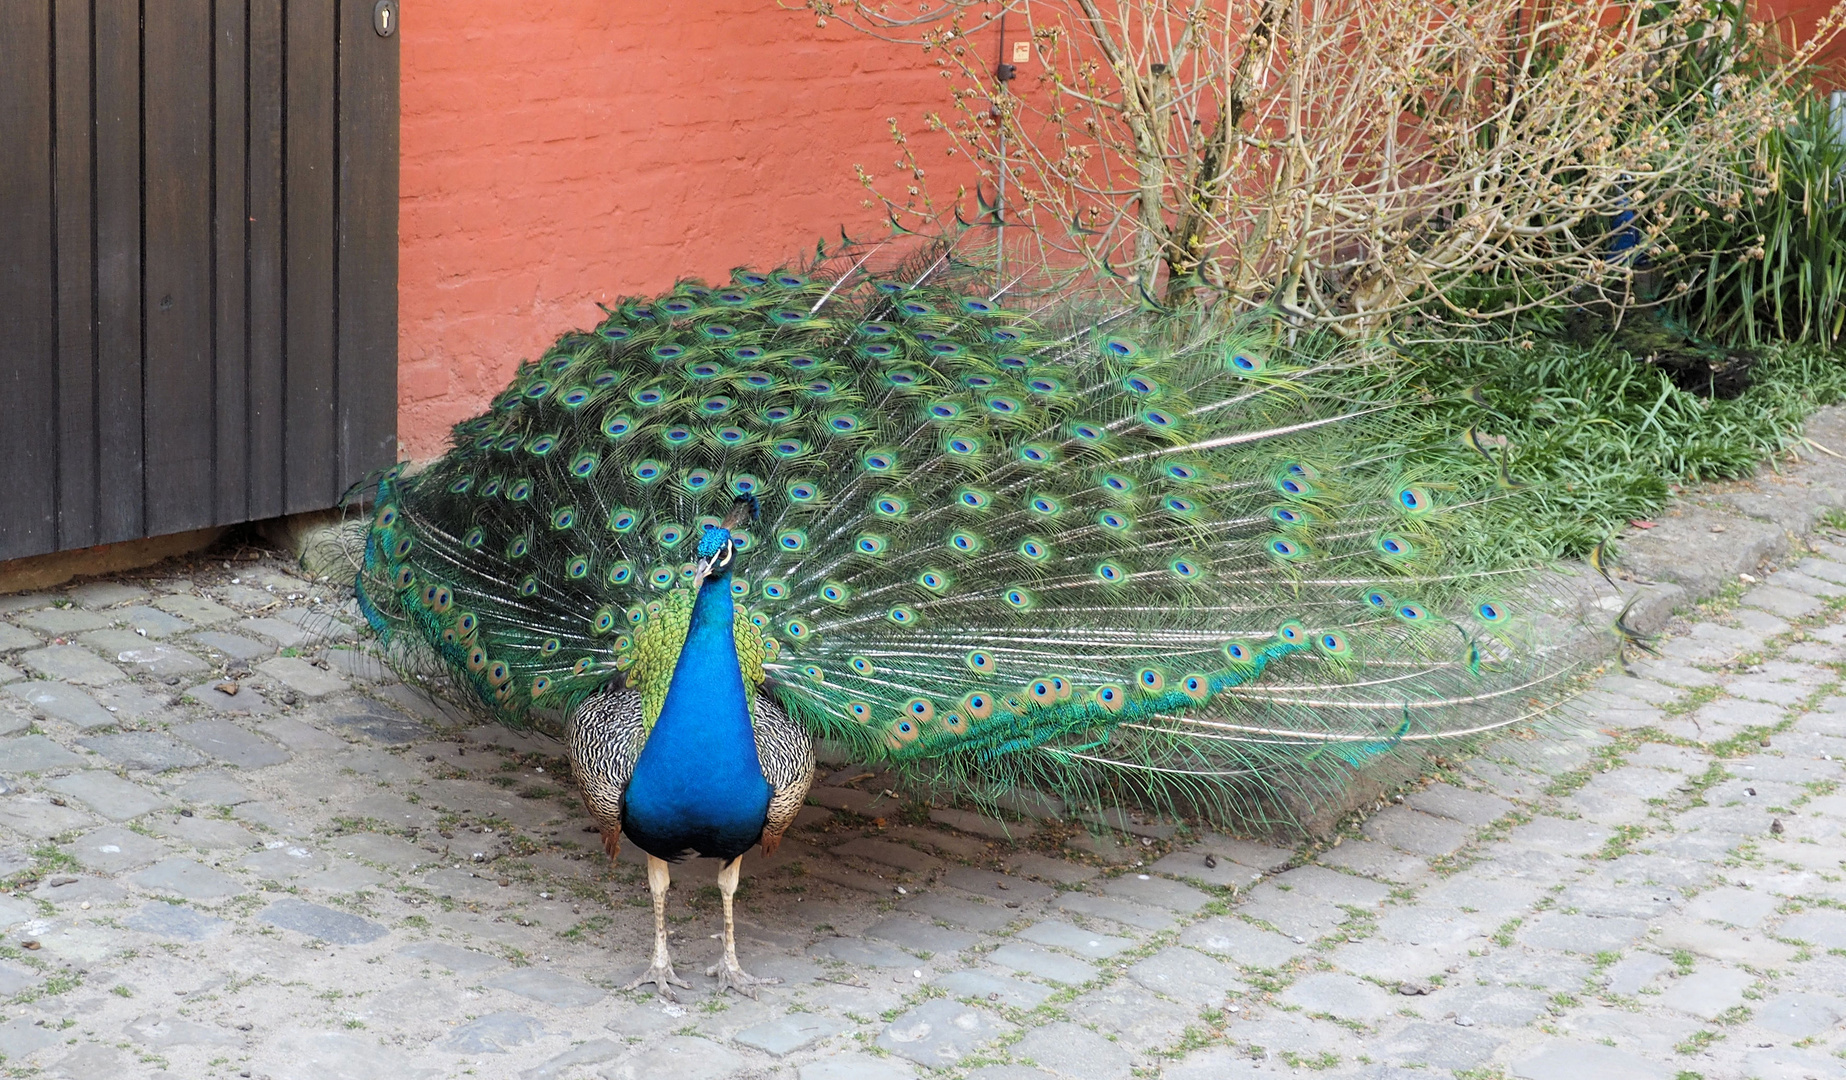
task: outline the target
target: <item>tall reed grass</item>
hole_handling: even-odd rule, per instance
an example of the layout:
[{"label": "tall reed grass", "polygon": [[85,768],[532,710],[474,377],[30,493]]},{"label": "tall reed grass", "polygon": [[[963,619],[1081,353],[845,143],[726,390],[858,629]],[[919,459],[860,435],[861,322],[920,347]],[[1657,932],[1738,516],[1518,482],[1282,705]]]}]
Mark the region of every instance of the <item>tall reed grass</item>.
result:
[{"label": "tall reed grass", "polygon": [[1686,226],[1677,240],[1685,250],[1707,252],[1697,283],[1668,306],[1697,335],[1738,344],[1786,341],[1837,346],[1846,330],[1846,134],[1842,134],[1842,119],[1826,101],[1805,95],[1797,106],[1796,122],[1766,138],[1754,163],[1761,178],[1759,187],[1742,192],[1735,205],[1703,205],[1710,217]]}]

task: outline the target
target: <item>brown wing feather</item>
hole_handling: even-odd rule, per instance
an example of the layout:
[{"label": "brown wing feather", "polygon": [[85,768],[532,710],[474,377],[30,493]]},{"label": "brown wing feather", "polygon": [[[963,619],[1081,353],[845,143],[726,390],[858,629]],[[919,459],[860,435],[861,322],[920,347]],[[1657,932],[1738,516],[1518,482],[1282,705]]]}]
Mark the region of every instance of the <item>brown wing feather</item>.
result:
[{"label": "brown wing feather", "polygon": [[773,853],[804,803],[813,778],[815,760],[811,737],[800,724],[792,720],[768,693],[757,693],[753,705],[753,728],[760,765],[772,791],[761,842],[765,854]]},{"label": "brown wing feather", "polygon": [[585,700],[572,715],[567,736],[568,753],[584,803],[601,827],[603,846],[612,859],[618,854],[621,840],[622,800],[647,736],[639,692],[626,689],[606,690]]}]

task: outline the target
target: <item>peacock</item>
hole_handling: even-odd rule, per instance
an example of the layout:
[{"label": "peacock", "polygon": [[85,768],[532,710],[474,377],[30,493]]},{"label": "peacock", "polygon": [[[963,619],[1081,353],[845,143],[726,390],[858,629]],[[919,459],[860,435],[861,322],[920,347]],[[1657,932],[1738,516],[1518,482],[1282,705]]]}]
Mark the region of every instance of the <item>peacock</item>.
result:
[{"label": "peacock", "polygon": [[612,858],[625,836],[646,853],[656,935],[652,964],[633,982],[670,998],[677,985],[664,926],[671,865],[689,854],[719,859],[724,929],[718,989],[757,994],[735,953],[733,900],[747,849],[774,850],[806,799],[821,738],[858,760],[901,769],[924,793],[986,805],[1018,786],[1054,793],[1088,809],[1132,801],[1224,822],[1273,816],[1405,748],[1488,730],[1531,714],[1577,661],[1555,628],[1576,614],[1565,588],[1493,532],[1499,501],[1532,496],[1472,437],[1449,452],[1420,451],[1418,407],[1383,345],[1303,334],[1273,313],[1123,304],[1033,289],[952,248],[846,247],[793,269],[735,271],[728,285],[684,281],[663,295],[617,301],[593,329],[567,332],[476,416],[455,426],[448,453],[419,471],[400,464],[377,480],[357,590],[359,606],[380,636],[438,662],[503,723],[563,732],[579,789]]}]

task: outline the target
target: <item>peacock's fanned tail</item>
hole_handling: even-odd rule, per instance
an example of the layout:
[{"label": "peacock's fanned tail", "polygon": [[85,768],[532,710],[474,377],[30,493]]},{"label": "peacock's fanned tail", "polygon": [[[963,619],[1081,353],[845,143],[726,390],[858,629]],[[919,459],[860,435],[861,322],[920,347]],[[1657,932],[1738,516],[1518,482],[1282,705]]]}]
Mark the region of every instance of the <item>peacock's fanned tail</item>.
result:
[{"label": "peacock's fanned tail", "polygon": [[1218,814],[1252,814],[1277,782],[1310,791],[1401,747],[1487,730],[1525,716],[1572,664],[1554,624],[1576,617],[1575,602],[1488,529],[1484,508],[1524,496],[1459,440],[1451,453],[1409,455],[1421,420],[1387,355],[1367,345],[1309,341],[1291,348],[1272,322],[1212,312],[1088,311],[1067,303],[1041,310],[941,252],[881,272],[858,250],[809,272],[738,273],[721,288],[686,282],[663,297],[620,301],[594,330],[570,332],[519,374],[485,414],[456,426],[451,451],[423,471],[383,477],[366,546],[360,604],[376,628],[425,641],[504,720],[521,725],[537,710],[564,711],[614,678],[640,688],[654,716],[684,635],[693,544],[738,494],[756,496],[763,516],[741,536],[735,589],[746,674],[815,732],[974,796],[1020,782],[1092,800],[1126,789]]}]

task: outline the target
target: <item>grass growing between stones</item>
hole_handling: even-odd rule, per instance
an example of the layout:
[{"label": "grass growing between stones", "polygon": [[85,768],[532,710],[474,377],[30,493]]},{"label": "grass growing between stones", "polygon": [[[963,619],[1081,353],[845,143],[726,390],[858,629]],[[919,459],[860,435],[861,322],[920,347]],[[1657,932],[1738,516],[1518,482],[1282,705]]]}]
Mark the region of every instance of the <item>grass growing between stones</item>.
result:
[{"label": "grass growing between stones", "polygon": [[1723,1034],[1702,1028],[1675,1045],[1675,1051],[1684,1055],[1693,1055],[1704,1051],[1723,1038]]}]

